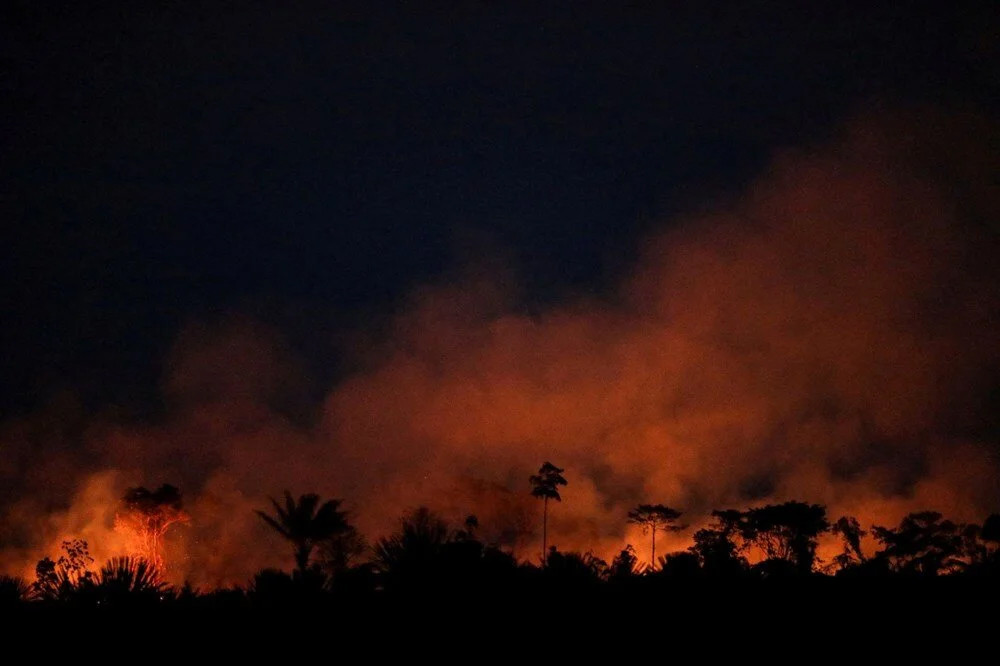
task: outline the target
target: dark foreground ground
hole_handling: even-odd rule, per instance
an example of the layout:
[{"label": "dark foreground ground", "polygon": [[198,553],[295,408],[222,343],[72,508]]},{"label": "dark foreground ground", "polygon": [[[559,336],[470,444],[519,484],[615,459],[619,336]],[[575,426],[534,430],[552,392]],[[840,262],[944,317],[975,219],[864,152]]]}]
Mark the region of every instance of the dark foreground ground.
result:
[{"label": "dark foreground ground", "polygon": [[825,579],[730,585],[666,585],[653,588],[602,587],[570,591],[542,586],[535,590],[426,590],[348,598],[285,599],[253,604],[223,595],[209,595],[152,605],[87,608],[32,603],[4,609],[8,639],[16,635],[48,651],[68,650],[70,658],[89,656],[102,643],[128,654],[134,643],[141,654],[183,647],[226,655],[233,660],[279,653],[294,661],[307,653],[323,655],[322,661],[364,661],[390,655],[412,656],[418,661],[518,661],[561,662],[570,655],[590,661],[608,659],[609,649],[621,656],[647,653],[652,661],[678,660],[714,663],[725,658],[785,663],[816,659],[905,663],[910,660],[995,663],[1000,643],[1000,581],[937,578],[928,580],[848,581]]}]

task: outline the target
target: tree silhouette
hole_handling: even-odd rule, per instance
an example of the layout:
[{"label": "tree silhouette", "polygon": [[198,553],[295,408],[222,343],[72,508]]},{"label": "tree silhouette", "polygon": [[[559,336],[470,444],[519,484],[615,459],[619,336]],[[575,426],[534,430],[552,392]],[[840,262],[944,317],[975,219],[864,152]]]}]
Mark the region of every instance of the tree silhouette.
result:
[{"label": "tree silhouette", "polygon": [[835,557],[834,561],[841,570],[855,563],[864,563],[866,558],[861,548],[861,539],[868,533],[861,526],[856,518],[849,516],[841,516],[830,528],[831,532],[840,536],[843,542],[843,552]]},{"label": "tree silhouette", "polygon": [[674,524],[682,514],[678,511],[661,504],[652,505],[648,504],[643,504],[628,512],[628,522],[642,526],[643,535],[650,531],[652,536],[650,566],[655,566],[656,560],[655,550],[656,542],[656,533],[658,529],[665,531],[680,531],[684,526]]},{"label": "tree silhouette", "polygon": [[549,498],[561,502],[561,497],[558,491],[558,486],[565,486],[568,482],[562,475],[563,469],[557,467],[546,460],[540,468],[538,474],[528,478],[532,487],[531,494],[535,497],[543,499],[543,545],[542,566],[546,567],[547,557],[547,505]]},{"label": "tree silhouette", "polygon": [[397,586],[429,581],[439,574],[438,568],[442,561],[441,554],[449,539],[449,527],[442,519],[425,507],[420,507],[402,519],[399,532],[379,540],[374,546],[374,561],[377,570],[390,585]]},{"label": "tree silhouette", "polygon": [[794,564],[800,573],[812,572],[818,535],[829,529],[825,506],[794,501],[790,501],[779,505],[769,505],[750,509],[742,514],[740,525],[742,536],[747,542],[759,547],[768,559],[779,559],[786,560]]},{"label": "tree silhouette", "polygon": [[737,543],[742,533],[743,513],[734,509],[712,511],[715,522],[709,527],[699,530],[693,535],[694,545],[688,549],[697,556],[707,574],[717,577],[732,577],[743,573],[748,566],[745,558],[740,554],[743,549],[742,544]]},{"label": "tree silhouette", "polygon": [[286,490],[284,507],[271,497],[276,512],[273,517],[260,510],[255,511],[264,521],[282,536],[293,544],[297,571],[303,576],[307,573],[310,557],[314,548],[321,542],[342,534],[350,529],[345,513],[339,510],[342,501],[335,498],[320,505],[320,497],[315,494],[303,494],[296,503],[290,492]]},{"label": "tree silhouette", "polygon": [[899,573],[925,575],[936,575],[943,571],[960,569],[964,564],[958,558],[962,544],[961,530],[958,525],[948,520],[942,520],[942,514],[931,511],[910,513],[901,522],[898,528],[887,528],[873,525],[872,532],[876,539],[885,546],[885,550],[879,552],[877,556],[888,560],[892,568]]},{"label": "tree silhouette", "polygon": [[[870,531],[883,550],[865,553],[861,547],[867,534],[857,519],[845,515],[829,525],[824,506],[795,501],[740,510],[712,511],[713,523],[693,533],[694,544],[685,551],[660,554],[654,532],[677,529],[681,513],[663,505],[640,505],[628,513],[629,522],[653,531],[650,550],[658,565],[642,566],[630,544],[608,564],[592,553],[560,552],[549,543],[541,561],[521,561],[492,541],[481,541],[479,520],[471,515],[453,527],[424,507],[403,517],[399,530],[368,547],[340,510],[340,500],[321,501],[316,494],[303,495],[297,500],[286,490],[283,503],[273,499],[274,513],[255,512],[294,546],[296,568],[289,572],[269,568],[258,572],[246,585],[203,591],[169,586],[151,561],[132,555],[112,559],[96,570],[86,540],[65,540],[59,557],[39,560],[32,585],[19,578],[0,575],[0,609],[18,606],[79,608],[157,606],[168,608],[224,611],[248,607],[344,608],[387,600],[438,598],[458,608],[523,598],[575,599],[578,593],[597,593],[626,610],[656,589],[678,592],[678,603],[695,603],[716,585],[736,596],[755,591],[782,590],[784,581],[814,572],[818,536],[826,531],[842,540],[842,551],[805,586],[822,595],[824,590],[855,590],[854,582],[908,579],[918,589],[989,591],[1000,573],[1000,514],[989,515],[983,523],[953,523],[932,510],[909,514],[894,528],[874,526]],[[547,462],[531,480],[534,497],[560,499],[558,486],[567,484],[560,469]],[[155,514],[159,502],[147,492],[136,494],[137,501],[151,504],[143,514]],[[948,580],[928,586],[916,578],[947,575]],[[494,529],[492,515],[482,529]],[[531,501],[521,493],[521,505]],[[755,565],[748,564],[751,548]]]}]

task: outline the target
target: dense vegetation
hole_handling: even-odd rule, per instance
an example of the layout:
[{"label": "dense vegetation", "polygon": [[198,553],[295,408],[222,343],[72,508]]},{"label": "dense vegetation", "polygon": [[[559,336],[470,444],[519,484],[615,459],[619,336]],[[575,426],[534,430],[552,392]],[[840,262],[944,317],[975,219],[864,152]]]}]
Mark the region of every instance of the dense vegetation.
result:
[{"label": "dense vegetation", "polygon": [[[291,545],[292,571],[262,569],[245,586],[205,591],[167,585],[152,558],[129,556],[115,558],[96,569],[86,541],[65,541],[59,558],[38,561],[34,580],[0,576],[0,606],[77,607],[251,608],[296,605],[341,607],[429,598],[461,598],[500,602],[529,596],[541,589],[556,592],[563,598],[575,595],[617,599],[670,592],[688,599],[707,590],[852,589],[890,585],[921,586],[933,580],[979,587],[1000,581],[1000,515],[992,514],[981,524],[958,524],[931,510],[909,514],[895,527],[874,526],[867,532],[853,516],[830,520],[824,506],[795,501],[749,508],[713,511],[713,523],[695,532],[691,548],[655,557],[655,566],[642,565],[631,544],[608,562],[590,553],[563,552],[551,545],[539,564],[518,560],[498,546],[480,541],[476,516],[469,516],[461,526],[452,526],[424,507],[402,517],[398,531],[369,545],[352,525],[339,500],[322,501],[316,494],[295,497],[286,492],[283,503],[273,499],[273,513],[256,513]],[[152,522],[161,508],[175,519],[182,514],[178,490],[167,485],[165,490],[130,489],[123,504]],[[656,533],[680,529],[681,512],[659,504],[642,504],[623,518],[642,527],[654,554]],[[548,463],[531,480],[533,496],[547,501],[561,499],[556,487],[567,484],[559,469]],[[823,534],[838,537],[842,551],[827,562],[817,558],[818,541]],[[880,548],[867,554],[862,540],[869,534]]]}]

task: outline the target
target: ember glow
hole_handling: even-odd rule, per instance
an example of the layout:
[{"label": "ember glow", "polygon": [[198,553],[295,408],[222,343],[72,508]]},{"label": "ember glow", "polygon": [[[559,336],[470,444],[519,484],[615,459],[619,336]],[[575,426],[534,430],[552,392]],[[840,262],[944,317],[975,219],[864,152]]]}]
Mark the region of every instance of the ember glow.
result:
[{"label": "ember glow", "polygon": [[[563,465],[569,484],[549,509],[549,543],[610,558],[628,542],[642,555],[648,538],[625,518],[636,505],[663,503],[682,511],[687,530],[657,536],[657,553],[686,548],[714,509],[797,499],[825,505],[831,518],[855,515],[863,525],[894,524],[909,511],[933,508],[957,520],[980,521],[998,506],[996,395],[1000,353],[997,241],[980,223],[1000,211],[996,182],[969,174],[995,174],[997,157],[978,148],[997,128],[973,115],[924,110],[859,118],[825,144],[782,152],[742,194],[670,223],[643,241],[639,259],[610,294],[576,296],[539,310],[523,308],[513,271],[496,262],[469,266],[454,278],[417,289],[391,320],[345,342],[341,352],[351,370],[309,411],[291,409],[303,381],[300,362],[277,331],[241,315],[191,323],[181,334],[164,367],[165,417],[141,424],[106,413],[85,416],[70,400],[3,426],[3,479],[19,491],[4,507],[5,538],[0,568],[23,571],[62,539],[79,535],[100,555],[127,540],[152,560],[165,562],[169,579],[210,586],[243,581],[258,568],[288,563],[285,548],[252,513],[285,488],[344,499],[352,521],[370,538],[387,533],[402,512],[426,504],[456,522],[476,513],[483,538],[536,561],[541,539],[541,505],[530,498],[527,478],[544,459]],[[184,513],[121,509],[117,502],[127,487],[167,479],[185,491],[188,527],[167,531]],[[819,555],[829,560],[841,550],[832,542]]]},{"label": "ember glow", "polygon": [[123,498],[121,510],[115,514],[114,527],[115,531],[125,534],[129,538],[128,554],[137,556],[150,562],[159,572],[167,570],[163,555],[163,539],[169,527],[177,523],[189,521],[189,517],[183,512],[180,493],[173,486],[165,485],[155,491],[150,491],[142,487],[129,489]]}]

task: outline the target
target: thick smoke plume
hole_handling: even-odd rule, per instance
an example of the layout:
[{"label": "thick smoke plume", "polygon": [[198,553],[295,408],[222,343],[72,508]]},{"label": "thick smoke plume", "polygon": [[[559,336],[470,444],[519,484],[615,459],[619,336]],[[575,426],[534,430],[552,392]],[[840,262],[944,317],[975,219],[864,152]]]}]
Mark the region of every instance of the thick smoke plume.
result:
[{"label": "thick smoke plume", "polygon": [[[644,537],[626,524],[626,513],[640,503],[663,503],[685,512],[684,521],[697,526],[712,509],[799,498],[827,504],[833,517],[850,512],[865,524],[894,522],[910,510],[934,508],[960,520],[977,520],[1000,507],[997,470],[1000,345],[997,213],[997,129],[974,114],[926,112],[864,117],[821,146],[784,152],[737,198],[668,224],[643,242],[640,261],[611,294],[572,297],[540,312],[525,313],[506,271],[472,268],[459,280],[417,289],[388,325],[343,352],[357,370],[331,387],[311,419],[287,417],[300,395],[301,367],[273,329],[236,317],[184,330],[167,365],[164,393],[169,415],[154,424],[131,423],[109,414],[87,418],[68,398],[0,429],[3,518],[1,569],[23,571],[67,536],[87,538],[96,557],[115,555],[114,509],[126,486],[170,484],[181,486],[191,521],[166,535],[168,577],[208,585],[241,581],[262,566],[290,566],[290,555],[251,512],[285,489],[345,498],[355,523],[371,537],[392,529],[401,512],[424,503],[456,520],[475,512],[485,536],[537,561],[541,506],[528,495],[527,477],[546,459],[566,468],[569,484],[550,513],[549,540],[563,548],[592,548],[607,557],[629,540],[643,552]],[[659,548],[686,547],[690,533],[678,533]]]}]

